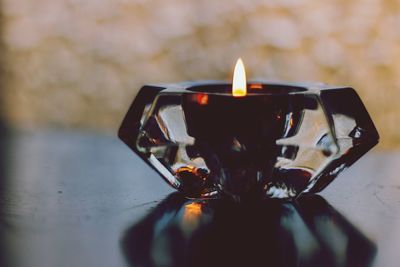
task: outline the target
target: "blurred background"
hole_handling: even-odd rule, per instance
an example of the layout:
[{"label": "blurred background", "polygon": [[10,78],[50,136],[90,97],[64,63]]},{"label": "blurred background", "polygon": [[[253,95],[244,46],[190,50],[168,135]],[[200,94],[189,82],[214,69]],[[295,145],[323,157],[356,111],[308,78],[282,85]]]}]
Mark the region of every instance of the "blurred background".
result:
[{"label": "blurred background", "polygon": [[332,84],[349,85],[357,89],[372,116],[381,135],[380,149],[400,148],[399,122],[400,100],[400,0],[342,0],[338,1],[286,0],[220,1],[206,0],[187,1],[181,0],[84,0],[3,0],[1,7],[1,37],[2,93],[1,113],[11,126],[26,129],[68,128],[116,134],[119,125],[137,91],[143,84],[150,83],[205,79],[230,79],[234,63],[239,56],[244,59],[249,79],[262,78],[295,81],[321,81]]}]

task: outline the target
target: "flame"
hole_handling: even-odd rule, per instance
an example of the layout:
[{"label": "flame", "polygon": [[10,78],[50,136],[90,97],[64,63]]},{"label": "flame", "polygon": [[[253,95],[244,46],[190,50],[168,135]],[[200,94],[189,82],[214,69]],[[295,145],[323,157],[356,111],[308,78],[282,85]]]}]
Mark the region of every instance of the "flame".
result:
[{"label": "flame", "polygon": [[234,70],[233,79],[232,91],[232,95],[235,97],[241,97],[246,96],[247,92],[246,76],[245,69],[243,62],[241,58],[239,58],[236,63]]}]

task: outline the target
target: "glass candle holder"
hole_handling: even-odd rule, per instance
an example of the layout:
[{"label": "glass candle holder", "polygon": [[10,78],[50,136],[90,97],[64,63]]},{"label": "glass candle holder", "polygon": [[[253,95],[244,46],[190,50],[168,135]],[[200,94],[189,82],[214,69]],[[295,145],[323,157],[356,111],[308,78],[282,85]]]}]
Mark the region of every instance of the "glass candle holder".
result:
[{"label": "glass candle holder", "polygon": [[163,177],[169,184],[190,198],[208,198],[229,197],[239,201],[251,198],[282,198],[291,199],[303,194],[319,192],[324,188],[341,172],[378,143],[379,137],[376,129],[362,102],[354,89],[347,87],[338,87],[319,84],[296,84],[272,82],[251,82],[247,84],[248,90],[246,96],[236,97],[232,96],[232,84],[221,82],[185,82],[187,83],[160,85],[146,85],[139,92],[122,123],[119,133],[120,138],[135,152]]}]

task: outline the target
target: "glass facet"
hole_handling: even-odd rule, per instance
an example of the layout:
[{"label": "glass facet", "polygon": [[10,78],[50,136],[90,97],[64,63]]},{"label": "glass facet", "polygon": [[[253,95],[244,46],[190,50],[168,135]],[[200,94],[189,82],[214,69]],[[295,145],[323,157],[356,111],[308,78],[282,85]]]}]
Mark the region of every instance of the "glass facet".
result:
[{"label": "glass facet", "polygon": [[249,83],[247,96],[235,98],[230,94],[231,84],[215,82],[198,82],[169,85],[145,86],[139,91],[122,124],[119,133],[120,138],[135,152],[153,168],[172,186],[190,198],[217,198],[223,196],[228,196],[236,200],[251,198],[295,198],[301,194],[318,192],[326,186],[341,172],[377,144],[379,137],[371,119],[356,92],[351,88],[340,88],[323,85],[267,83]]}]

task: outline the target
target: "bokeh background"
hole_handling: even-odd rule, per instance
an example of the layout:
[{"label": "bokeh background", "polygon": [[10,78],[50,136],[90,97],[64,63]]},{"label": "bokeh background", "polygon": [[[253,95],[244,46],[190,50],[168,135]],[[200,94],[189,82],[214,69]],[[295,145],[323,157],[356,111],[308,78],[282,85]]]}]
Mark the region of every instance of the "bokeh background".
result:
[{"label": "bokeh background", "polygon": [[230,79],[234,63],[239,56],[243,58],[246,65],[249,78],[263,78],[296,81],[322,81],[328,83],[353,86],[360,94],[372,116],[381,134],[381,149],[400,148],[399,122],[400,100],[400,0],[340,0],[336,1],[320,0],[252,0],[217,0],[48,0],[1,0],[1,78],[2,96],[1,113],[12,126],[25,129],[62,128],[98,131],[115,134],[124,114],[141,85],[149,83],[204,79]]}]

